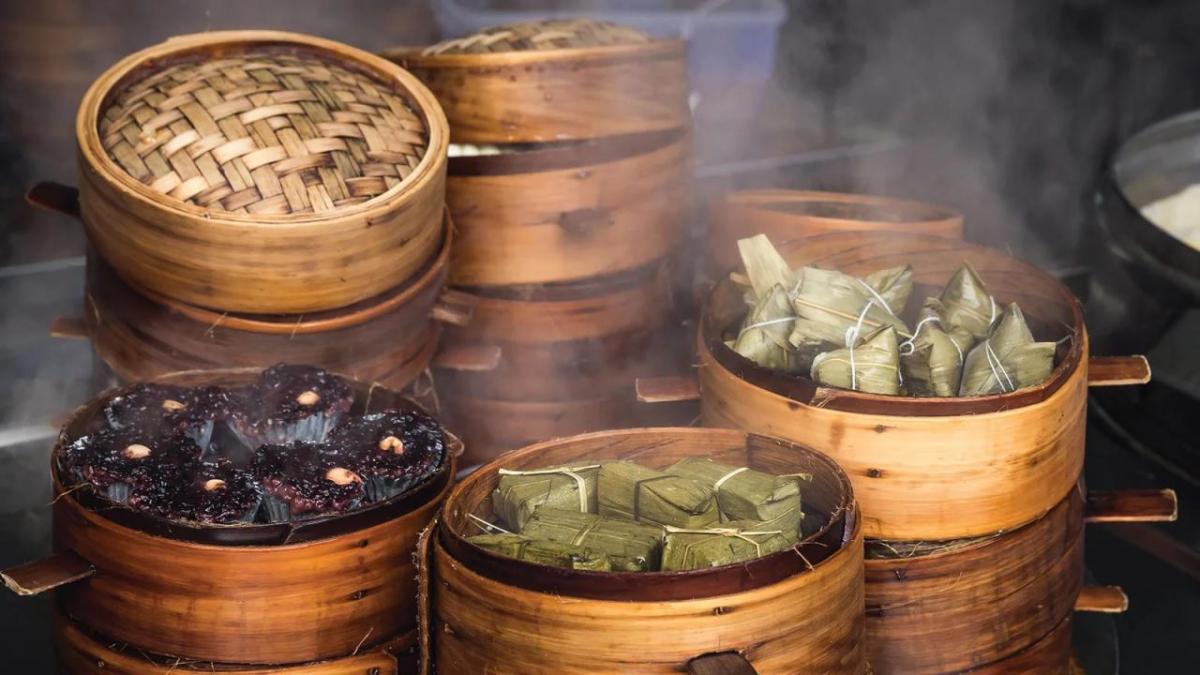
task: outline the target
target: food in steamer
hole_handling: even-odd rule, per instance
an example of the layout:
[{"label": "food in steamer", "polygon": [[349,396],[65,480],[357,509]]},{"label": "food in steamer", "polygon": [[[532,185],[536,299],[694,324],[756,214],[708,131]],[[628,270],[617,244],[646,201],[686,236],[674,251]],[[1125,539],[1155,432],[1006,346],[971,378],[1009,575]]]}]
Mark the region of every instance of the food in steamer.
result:
[{"label": "food in steamer", "polygon": [[61,478],[68,489],[85,489],[113,503],[174,521],[223,525],[289,521],[347,512],[365,505],[386,501],[419,487],[444,468],[448,456],[444,435],[437,421],[417,410],[388,410],[361,416],[349,416],[356,398],[348,381],[316,367],[280,364],[263,371],[254,383],[240,388],[188,387],[150,383],[134,385],[128,392],[113,398],[92,423],[93,430],[67,444],[57,460]]}]

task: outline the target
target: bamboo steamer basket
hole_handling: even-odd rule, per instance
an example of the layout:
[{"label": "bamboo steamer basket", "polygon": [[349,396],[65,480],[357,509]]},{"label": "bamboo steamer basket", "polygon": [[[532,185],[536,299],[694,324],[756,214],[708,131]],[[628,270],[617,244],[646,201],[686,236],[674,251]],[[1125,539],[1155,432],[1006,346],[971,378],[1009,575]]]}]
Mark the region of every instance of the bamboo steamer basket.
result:
[{"label": "bamboo steamer basket", "polygon": [[387,51],[384,56],[401,64],[424,82],[439,100],[451,125],[454,143],[495,144],[590,139],[688,127],[689,121],[686,44],[680,40],[651,39],[630,29],[588,20],[534,22],[500,27],[421,50],[404,48]]},{"label": "bamboo steamer basket", "polygon": [[[224,526],[185,526],[151,515],[115,507],[85,492],[65,491],[52,461],[56,498],[53,508],[56,555],[3,572],[9,588],[25,596],[53,589],[61,612],[84,629],[106,637],[104,644],[127,643],[145,652],[175,659],[235,665],[304,663],[362,653],[416,630],[416,575],[412,556],[419,534],[433,516],[450,487],[459,442],[451,437],[452,456],[445,470],[412,493],[343,515],[289,523]],[[355,381],[355,414],[415,405],[386,387]],[[257,368],[174,373],[156,380],[174,384],[244,384],[258,375]],[[83,434],[108,401],[128,388],[109,390],[75,412],[63,427],[54,456],[71,440]]]},{"label": "bamboo steamer basket", "polygon": [[958,240],[963,239],[963,218],[962,213],[945,206],[883,196],[800,190],[761,189],[732,192],[717,199],[710,206],[710,220],[705,252],[711,268],[722,273],[740,263],[736,241],[764,233],[774,242],[847,231],[880,231],[937,236]]},{"label": "bamboo steamer basket", "polygon": [[447,271],[451,239],[443,241],[440,253],[402,287],[340,310],[304,315],[251,315],[222,313],[182,303],[155,293],[130,287],[99,256],[91,256],[88,261],[84,317],[85,329],[98,353],[122,379],[131,381],[183,370],[228,367],[267,367],[279,362],[306,363],[395,388],[404,388],[429,366],[437,347],[442,325],[434,319]]},{"label": "bamboo steamer basket", "polygon": [[282,673],[286,675],[397,675],[414,672],[417,666],[415,655],[410,653],[417,643],[415,632],[348,656],[296,665],[242,665],[220,664],[204,661],[186,661],[149,654],[128,645],[112,642],[89,632],[82,626],[56,613],[54,630],[59,671],[71,675],[161,675],[165,673],[210,673],[217,672],[241,675],[265,675],[269,673]]},{"label": "bamboo steamer basket", "polygon": [[451,268],[451,283],[461,286],[486,287],[575,281],[631,270],[668,256],[681,240],[688,201],[689,143],[687,132],[681,129],[602,140],[539,146],[493,155],[451,157],[445,195],[458,232]]},{"label": "bamboo steamer basket", "polygon": [[1125,524],[1174,521],[1177,517],[1177,498],[1172,490],[1123,490],[1085,493],[1081,482],[1045,516],[1020,528],[984,537],[942,542],[868,542],[865,566],[867,657],[877,673],[1037,672],[1067,673],[1071,659],[1070,626],[1073,611],[1120,613],[1128,602],[1120,588],[1084,586],[1084,530],[1087,523]]},{"label": "bamboo steamer basket", "polygon": [[85,95],[76,120],[81,173],[80,204],[88,235],[99,252],[133,285],[185,303],[223,311],[261,313],[307,313],[347,306],[399,286],[435,257],[442,240],[442,205],[448,132],[445,118],[432,94],[410,74],[383,59],[329,40],[281,32],[237,31],[180,36],[127,57],[100,76]]},{"label": "bamboo steamer basket", "polygon": [[449,362],[434,371],[439,383],[477,397],[511,401],[554,400],[621,391],[627,398],[629,385],[656,332],[662,329],[673,317],[673,300],[668,267],[660,262],[623,274],[574,283],[505,288],[478,294],[469,325],[447,329],[444,342],[448,350],[489,349],[497,353],[495,365],[458,367]]},{"label": "bamboo steamer basket", "polygon": [[793,265],[816,265],[859,275],[892,265],[912,264],[916,286],[912,304],[937,291],[964,260],[973,264],[999,302],[1019,302],[1036,335],[1045,340],[1066,339],[1060,347],[1054,371],[1042,385],[1002,395],[961,398],[890,397],[816,386],[812,381],[759,368],[724,345],[721,334],[745,313],[742,295],[728,280],[714,288],[704,307],[699,333],[699,393],[704,424],[749,429],[782,436],[824,451],[843,466],[855,484],[867,538],[894,540],[943,540],[977,536],[1013,529],[1045,514],[1072,489],[1082,469],[1087,386],[1143,383],[1149,379],[1148,365],[1141,356],[1100,361],[1094,373],[1089,373],[1088,342],[1079,304],[1066,288],[1038,269],[988,249],[938,237],[871,232],[828,234],[783,244],[779,251]]},{"label": "bamboo steamer basket", "polygon": [[[431,561],[420,573],[430,603],[422,653],[432,655],[439,673],[557,673],[633,672],[646,673],[706,672],[697,665],[710,659],[728,659],[741,666],[732,672],[785,673],[866,673],[862,644],[862,538],[850,484],[837,465],[823,455],[782,440],[730,430],[665,428],[603,432],[543,443],[512,452],[473,473],[453,489],[429,546]],[[496,484],[498,468],[523,469],[587,460],[628,459],[661,469],[688,455],[780,473],[810,472],[815,480],[805,488],[807,536],[797,548],[739,565],[676,573],[601,573],[548,568],[494,555],[470,545],[463,537],[476,532],[468,515],[491,518],[490,494]]]},{"label": "bamboo steamer basket", "polygon": [[[880,542],[869,543],[866,564],[867,645],[870,662],[878,673],[956,673],[1000,662],[1032,647],[1069,619],[1083,582],[1084,495],[1081,489],[1073,489],[1044,517],[1015,530],[977,539],[923,543],[918,546]],[[1053,660],[1064,667],[1071,657],[1068,644]],[[877,557],[871,553],[890,550],[887,557]]]}]

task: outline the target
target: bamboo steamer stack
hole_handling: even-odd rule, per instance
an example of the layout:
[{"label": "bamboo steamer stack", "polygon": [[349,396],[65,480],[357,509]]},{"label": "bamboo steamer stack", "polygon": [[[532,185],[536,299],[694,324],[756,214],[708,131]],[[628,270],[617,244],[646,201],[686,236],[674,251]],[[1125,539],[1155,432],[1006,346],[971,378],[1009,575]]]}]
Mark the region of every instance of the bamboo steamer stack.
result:
[{"label": "bamboo steamer stack", "polygon": [[1037,269],[991,250],[943,237],[898,233],[881,227],[871,231],[827,234],[776,244],[790,266],[814,265],[859,276],[894,265],[912,265],[916,299],[935,293],[965,260],[974,266],[998,302],[1019,302],[1039,339],[1060,341],[1052,375],[1038,386],[1005,394],[963,398],[892,397],[818,386],[808,379],[763,369],[729,349],[722,339],[746,312],[741,291],[728,280],[718,283],[705,302],[698,338],[698,385],[683,381],[640,384],[644,400],[676,400],[698,394],[705,425],[746,429],[790,439],[829,454],[848,472],[860,504],[867,545],[866,568],[867,645],[871,666],[879,673],[1028,672],[1066,673],[1070,657],[1069,618],[1077,603],[1089,609],[1121,611],[1124,601],[1119,592],[1082,595],[1084,520],[1128,521],[1174,519],[1174,495],[1170,491],[1089,503],[1081,486],[1087,387],[1145,382],[1150,374],[1143,358],[1089,359],[1087,334],[1078,302],[1060,283]]},{"label": "bamboo steamer stack", "polygon": [[485,461],[497,453],[541,439],[628,425],[635,410],[629,391],[632,372],[671,317],[666,261],[681,237],[686,201],[689,120],[685,46],[681,41],[652,39],[634,30],[595,21],[573,20],[503,26],[420,50],[395,49],[386,54],[426,83],[446,110],[452,137],[446,197],[456,235],[450,269],[450,283],[479,297],[470,326],[449,330],[434,374],[450,422],[465,435],[469,461]]},{"label": "bamboo steamer stack", "polygon": [[[849,479],[830,458],[787,441],[734,430],[661,428],[594,433],[537,444],[502,456],[472,473],[452,490],[437,525],[425,536],[420,586],[425,599],[421,654],[443,675],[486,673],[539,674],[619,672],[658,673],[866,673],[867,667],[863,646],[862,528]],[[492,554],[465,539],[479,532],[476,518],[493,518],[491,494],[498,482],[498,469],[528,470],[587,461],[626,459],[660,470],[685,457],[700,457],[777,474],[811,473],[803,488],[805,538],[794,548],[739,564],[680,572],[596,572],[547,567]]]},{"label": "bamboo steamer stack", "polygon": [[[221,525],[183,525],[148,513],[118,508],[88,492],[66,489],[53,460],[55,555],[2,572],[5,585],[22,596],[55,590],[56,642],[62,671],[70,673],[160,673],[165,671],[322,674],[368,672],[392,674],[411,671],[414,663],[418,615],[413,554],[417,541],[451,487],[458,441],[450,438],[451,456],[442,472],[410,493],[347,513],[288,523]],[[258,377],[258,368],[175,373],[155,381],[182,386],[242,386]],[[355,403],[351,415],[410,408],[415,404],[388,388],[353,380]],[[75,412],[62,429],[54,457],[69,443],[87,432],[110,400],[131,390],[126,386],[107,391]]]},{"label": "bamboo steamer stack", "polygon": [[127,57],[100,76],[85,95],[76,121],[81,179],[79,191],[35,189],[33,199],[81,217],[95,254],[89,262],[85,331],[110,367],[126,379],[190,368],[270,365],[284,359],[323,366],[401,387],[423,371],[436,349],[441,328],[434,321],[449,261],[451,232],[443,201],[448,133],[444,115],[431,93],[411,75],[384,59],[331,41],[287,33],[250,31],[209,33],[174,38]]}]

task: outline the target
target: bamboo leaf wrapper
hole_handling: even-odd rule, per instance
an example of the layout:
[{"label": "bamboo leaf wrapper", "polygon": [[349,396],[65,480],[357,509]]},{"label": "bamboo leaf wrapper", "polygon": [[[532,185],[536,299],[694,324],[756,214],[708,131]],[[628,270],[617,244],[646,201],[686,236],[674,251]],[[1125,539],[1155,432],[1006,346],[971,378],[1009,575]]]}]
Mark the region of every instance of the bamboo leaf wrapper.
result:
[{"label": "bamboo leaf wrapper", "polygon": [[734,521],[714,528],[681,530],[677,528],[667,528],[662,560],[662,571],[683,571],[739,563],[787,549],[795,543],[795,539],[790,539],[779,532],[759,529],[760,523],[749,521]]},{"label": "bamboo leaf wrapper", "polygon": [[666,472],[688,478],[712,487],[716,494],[722,521],[772,521],[772,529],[781,530],[784,535],[798,538],[802,518],[800,476],[778,476],[746,468],[717,463],[705,458],[685,458],[670,467]]},{"label": "bamboo leaf wrapper", "polygon": [[692,480],[647,468],[627,461],[604,463],[597,478],[598,494],[598,511],[601,516],[689,528],[705,527],[718,521],[719,515],[715,494],[710,488]]},{"label": "bamboo leaf wrapper", "polygon": [[663,535],[663,527],[625,520],[620,520],[572,511],[543,507],[538,509],[521,534],[533,539],[565,543],[583,547],[608,556],[614,570],[627,571],[654,571],[659,568]]},{"label": "bamboo leaf wrapper", "polygon": [[587,548],[566,543],[534,540],[517,534],[484,534],[470,537],[466,539],[477,546],[498,554],[534,563],[570,569],[597,571],[612,571],[611,563],[607,556]]},{"label": "bamboo leaf wrapper", "polygon": [[539,507],[546,507],[580,511],[585,504],[587,513],[597,513],[597,478],[600,464],[576,465],[551,467],[521,472],[509,472],[502,470],[497,487],[492,493],[493,510],[507,529],[517,532],[523,531],[527,521]]}]

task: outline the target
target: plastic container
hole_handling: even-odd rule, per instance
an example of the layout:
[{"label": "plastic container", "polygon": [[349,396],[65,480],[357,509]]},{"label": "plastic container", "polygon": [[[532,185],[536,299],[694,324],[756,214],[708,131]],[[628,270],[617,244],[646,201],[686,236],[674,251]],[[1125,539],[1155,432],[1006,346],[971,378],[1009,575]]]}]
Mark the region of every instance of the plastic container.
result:
[{"label": "plastic container", "polygon": [[616,0],[601,2],[567,2],[520,0],[432,0],[433,14],[445,38],[462,36],[495,25],[551,18],[597,18],[638,28],[656,36],[686,38],[689,42],[689,66],[693,111],[696,117],[717,119],[751,117],[756,113],[773,73],[778,29],[788,14],[782,0]]}]

